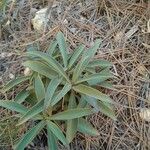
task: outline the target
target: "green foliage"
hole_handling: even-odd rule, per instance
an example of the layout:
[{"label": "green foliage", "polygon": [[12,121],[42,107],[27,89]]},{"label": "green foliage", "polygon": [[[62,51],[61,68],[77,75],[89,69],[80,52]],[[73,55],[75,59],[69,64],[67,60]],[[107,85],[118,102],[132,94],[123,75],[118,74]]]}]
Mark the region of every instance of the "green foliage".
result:
[{"label": "green foliage", "polygon": [[18,144],[14,146],[15,150],[24,150],[25,148],[36,136],[44,127],[45,126],[45,122],[43,121],[41,121],[41,122],[37,124],[37,125],[33,127],[28,131],[27,132],[21,139],[18,143]]},{"label": "green foliage", "polygon": [[[15,147],[15,150],[23,150],[37,135],[43,129],[47,130],[48,149],[55,150],[57,149],[57,142],[58,140],[65,145],[69,147],[69,144],[74,138],[77,132],[80,132],[84,134],[88,134],[92,136],[98,136],[99,134],[97,130],[87,121],[86,121],[85,117],[94,113],[101,112],[111,118],[115,120],[115,115],[112,108],[113,101],[111,100],[109,96],[99,91],[96,87],[111,87],[111,83],[107,80],[113,77],[109,69],[112,64],[105,60],[94,60],[92,59],[100,45],[100,40],[96,40],[95,44],[90,48],[88,50],[84,50],[85,46],[81,45],[77,47],[73,53],[69,54],[68,53],[64,35],[60,32],[59,32],[46,53],[38,51],[31,50],[26,53],[27,60],[22,64],[26,67],[29,67],[32,71],[31,75],[20,77],[11,81],[3,88],[3,92],[6,92],[13,88],[19,84],[26,82],[27,87],[18,93],[14,101],[8,100],[0,100],[0,106],[10,110],[19,113],[19,119],[17,125],[21,125],[28,121],[35,121],[39,123],[28,131],[24,135]],[[57,57],[54,56],[57,52]]]}]

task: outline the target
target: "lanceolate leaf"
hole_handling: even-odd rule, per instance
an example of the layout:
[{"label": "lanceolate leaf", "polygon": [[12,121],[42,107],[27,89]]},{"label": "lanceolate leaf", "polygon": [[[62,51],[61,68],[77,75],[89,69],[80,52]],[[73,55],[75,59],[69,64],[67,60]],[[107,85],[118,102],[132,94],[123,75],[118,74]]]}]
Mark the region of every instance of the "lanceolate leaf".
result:
[{"label": "lanceolate leaf", "polygon": [[29,51],[31,52],[27,52],[27,55],[31,56],[32,55],[39,57],[46,61],[49,65],[51,67],[52,67],[60,74],[69,82],[69,80],[64,70],[63,71],[63,67],[52,57],[42,52],[38,51]]},{"label": "lanceolate leaf", "polygon": [[99,135],[98,131],[94,128],[93,127],[93,126],[84,119],[82,118],[80,118],[78,124],[78,131],[83,133],[86,134],[93,136],[99,136]]},{"label": "lanceolate leaf", "polygon": [[105,81],[101,83],[97,86],[99,86],[102,87],[113,90],[115,89],[112,84],[112,83],[107,82],[109,81]]},{"label": "lanceolate leaf", "polygon": [[17,97],[16,95],[14,102],[15,101],[20,104],[24,102],[25,100],[29,95],[30,94],[29,91],[23,90],[19,93],[18,93]]},{"label": "lanceolate leaf", "polygon": [[36,96],[39,102],[40,101],[43,99],[44,99],[45,95],[45,88],[40,76],[38,74],[35,78],[34,88],[35,90]]},{"label": "lanceolate leaf", "polygon": [[25,112],[27,113],[23,115],[22,118],[20,118],[18,125],[20,125],[24,123],[30,119],[34,117],[38,114],[42,112],[43,110],[44,100],[43,100],[39,102],[31,108],[30,107],[29,111]]},{"label": "lanceolate leaf", "polygon": [[83,96],[82,94],[80,100],[79,98],[79,103],[77,107],[79,108],[83,108],[86,107],[87,103],[87,102]]},{"label": "lanceolate leaf", "polygon": [[85,70],[90,73],[95,74],[96,73],[96,69],[93,67],[86,67],[86,69]]},{"label": "lanceolate leaf", "polygon": [[84,45],[80,45],[77,49],[76,48],[73,54],[70,59],[68,67],[69,69],[76,63],[78,59],[81,55],[85,47]]},{"label": "lanceolate leaf", "polygon": [[116,120],[115,113],[113,112],[113,108],[109,103],[105,103],[98,101],[98,106],[100,110],[100,112],[101,112],[107,116],[113,119],[114,120]]},{"label": "lanceolate leaf", "polygon": [[88,67],[97,67],[95,66],[102,67],[111,67],[113,64],[106,60],[93,60],[93,61],[89,63]]},{"label": "lanceolate leaf", "polygon": [[58,94],[55,98],[54,96],[54,100],[53,98],[51,105],[53,106],[63,98],[68,91],[70,91],[71,87],[72,86],[68,83],[66,83],[63,88]]},{"label": "lanceolate leaf", "polygon": [[74,82],[77,81],[78,78],[81,74],[83,70],[87,67],[89,63],[91,58],[94,57],[94,56],[96,52],[99,47],[100,43],[100,40],[96,40],[96,41],[93,47],[90,48],[86,51],[84,53],[81,59],[81,61],[79,61],[75,69],[74,68],[73,80]]},{"label": "lanceolate leaf", "polygon": [[6,85],[2,90],[3,92],[7,92],[8,91],[15,86],[30,79],[30,77],[28,76],[26,77],[19,77],[15,79],[14,79],[6,84]]},{"label": "lanceolate leaf", "polygon": [[58,43],[56,42],[58,41],[53,41],[50,45],[47,51],[48,53],[48,54],[52,55],[56,49]]},{"label": "lanceolate leaf", "polygon": [[27,132],[21,139],[17,145],[15,146],[15,150],[24,150],[29,143],[38,135],[40,131],[44,128],[45,124],[42,120],[41,122],[37,124],[37,125],[33,127],[28,131]]},{"label": "lanceolate leaf", "polygon": [[33,91],[29,91],[31,92],[29,96],[26,98],[26,103],[27,101],[30,105],[31,103],[31,106],[33,106],[39,101],[37,99],[34,91],[32,92]]},{"label": "lanceolate leaf", "polygon": [[67,64],[68,58],[66,45],[64,36],[62,32],[58,32],[57,36],[56,37],[59,47],[60,52],[61,52],[64,64],[65,67],[67,67]]},{"label": "lanceolate leaf", "polygon": [[88,57],[85,57],[81,59],[81,62],[80,60],[74,70],[73,74],[73,78],[72,79],[74,82],[78,79],[82,72],[86,67],[88,59]]},{"label": "lanceolate leaf", "polygon": [[[77,131],[77,129],[78,119],[71,119],[73,120],[68,120],[67,122],[67,126],[66,137],[69,143],[72,141],[75,136],[75,135]],[[69,102],[68,109],[76,108],[76,102],[73,91],[70,96]]]},{"label": "lanceolate leaf", "polygon": [[82,82],[89,81],[87,82],[93,81],[94,83],[94,81],[98,83],[102,82],[110,78],[113,78],[114,76],[112,74],[108,72],[109,73],[96,73],[83,78],[78,80],[76,83],[77,84],[81,83]]},{"label": "lanceolate leaf", "polygon": [[77,108],[73,109],[70,109],[56,114],[50,117],[51,120],[68,120],[78,118],[92,114],[94,112],[89,108]]},{"label": "lanceolate leaf", "polygon": [[73,88],[75,91],[86,95],[100,100],[106,102],[112,103],[112,100],[109,98],[110,97],[102,93],[96,89],[93,88],[82,84],[80,84],[76,86],[73,86]]},{"label": "lanceolate leaf", "polygon": [[94,98],[89,96],[83,95],[82,98],[85,99],[85,102],[86,100],[88,104],[94,107],[94,109],[97,113],[99,111],[99,107],[97,101],[98,100]]},{"label": "lanceolate leaf", "polygon": [[69,109],[77,107],[76,106],[76,100],[74,94],[76,94],[72,91],[70,95],[68,107]]},{"label": "lanceolate leaf", "polygon": [[47,126],[48,130],[50,130],[61,142],[65,145],[69,144],[68,143],[68,142],[65,137],[63,133],[59,127],[54,123],[50,121],[47,121]]},{"label": "lanceolate leaf", "polygon": [[72,141],[75,137],[77,130],[78,118],[70,120],[67,121],[67,126],[66,137],[69,143],[72,142]]},{"label": "lanceolate leaf", "polygon": [[7,100],[0,100],[0,106],[8,109],[12,111],[15,111],[20,113],[23,114],[27,112],[27,108],[22,105],[17,103],[18,102]]},{"label": "lanceolate leaf", "polygon": [[109,68],[106,68],[104,69],[99,73],[94,74],[96,75],[91,75],[88,77],[86,78],[88,78],[87,81],[89,85],[96,85],[101,83],[102,82],[106,81],[108,79],[116,77],[110,72]]},{"label": "lanceolate leaf", "polygon": [[45,64],[39,61],[27,61],[22,64],[27,67],[28,67],[32,70],[39,73],[40,74],[45,76],[51,79],[57,75],[57,73],[48,66]]},{"label": "lanceolate leaf", "polygon": [[93,46],[86,51],[84,52],[83,57],[89,56],[87,57],[89,58],[87,63],[89,63],[92,57],[93,58],[95,54],[96,53],[98,48],[99,48],[101,41],[100,39],[97,39],[94,44],[94,46]]},{"label": "lanceolate leaf", "polygon": [[48,140],[48,150],[58,150],[57,141],[55,136],[47,126],[47,130],[48,138],[47,136]]},{"label": "lanceolate leaf", "polygon": [[61,83],[62,79],[63,78],[60,78],[56,77],[58,78],[53,78],[49,84],[47,88],[46,95],[45,94],[44,108],[48,108],[48,107],[50,104],[52,100],[52,98],[54,94],[55,91],[60,83]]}]

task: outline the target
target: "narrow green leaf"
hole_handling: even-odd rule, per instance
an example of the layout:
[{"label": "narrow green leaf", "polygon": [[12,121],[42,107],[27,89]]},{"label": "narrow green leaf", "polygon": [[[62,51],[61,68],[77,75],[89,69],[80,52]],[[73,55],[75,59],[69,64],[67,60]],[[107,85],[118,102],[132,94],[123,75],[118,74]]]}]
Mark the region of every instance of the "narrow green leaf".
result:
[{"label": "narrow green leaf", "polygon": [[88,66],[89,67],[98,67],[96,66],[101,67],[109,67],[113,66],[113,64],[106,60],[94,60],[90,62]]},{"label": "narrow green leaf", "polygon": [[93,67],[94,68],[90,67],[86,67],[86,69],[85,70],[89,73],[95,74],[96,73],[96,69]]},{"label": "narrow green leaf", "polygon": [[56,43],[58,42],[54,40],[54,42],[53,40],[49,47],[47,51],[48,54],[52,55],[55,51],[58,43]]},{"label": "narrow green leaf", "polygon": [[77,61],[78,59],[81,55],[85,47],[84,45],[80,45],[77,49],[76,48],[69,61],[68,69],[69,68],[70,69]]},{"label": "narrow green leaf", "polygon": [[73,86],[73,88],[75,91],[86,95],[100,100],[106,102],[112,103],[112,101],[109,96],[106,95],[102,93],[98,90],[88,86],[82,84],[78,84],[80,85]]},{"label": "narrow green leaf", "polygon": [[107,116],[113,119],[114,120],[116,120],[116,117],[114,112],[113,111],[113,107],[109,104],[111,103],[108,103],[104,102],[106,103],[98,101],[98,106],[100,110],[100,112],[101,112]]},{"label": "narrow green leaf", "polygon": [[29,143],[31,143],[32,140],[38,135],[40,131],[44,128],[45,124],[42,120],[41,122],[37,124],[37,125],[33,127],[28,131],[26,132],[24,136],[23,136],[19,142],[15,147],[14,149],[17,150],[24,150]]},{"label": "narrow green leaf", "polygon": [[79,77],[84,69],[86,68],[87,62],[89,58],[87,57],[85,57],[81,59],[81,62],[80,60],[74,70],[73,74],[73,78],[72,79],[74,83]]},{"label": "narrow green leaf", "polygon": [[83,133],[86,134],[93,136],[99,136],[99,132],[94,128],[93,127],[91,124],[84,119],[82,118],[80,118],[78,124],[78,131]]},{"label": "narrow green leaf", "polygon": [[68,143],[68,142],[65,137],[63,133],[59,127],[54,123],[50,121],[47,121],[47,127],[59,140],[65,145],[69,144]]},{"label": "narrow green leaf", "polygon": [[77,130],[78,119],[71,119],[73,120],[68,120],[67,122],[67,126],[66,137],[69,143],[73,142],[72,141],[75,137]]},{"label": "narrow green leaf", "polygon": [[45,88],[40,76],[38,74],[35,78],[34,87],[37,99],[39,100],[37,101],[42,101],[40,100],[44,99],[45,95]]},{"label": "narrow green leaf", "polygon": [[77,107],[79,108],[83,108],[86,107],[87,103],[87,102],[84,98],[82,94],[80,100],[79,98],[79,103]]},{"label": "narrow green leaf", "polygon": [[98,112],[99,111],[98,102],[97,104],[97,99],[94,98],[86,95],[83,95],[83,100],[84,98],[86,102],[87,101],[88,104],[94,107],[95,112]]},{"label": "narrow green leaf", "polygon": [[25,77],[24,75],[23,77],[19,77],[15,79],[12,80],[6,84],[2,90],[2,92],[7,92],[8,91],[15,86],[30,79],[30,77],[28,76]]},{"label": "narrow green leaf", "polygon": [[[66,137],[69,143],[73,140],[77,131],[77,129],[78,119],[71,119],[73,120],[68,120],[67,123]],[[68,109],[76,108],[76,101],[73,91],[70,96],[69,101]]]},{"label": "narrow green leaf", "polygon": [[86,51],[84,53],[81,59],[81,61],[79,61],[75,69],[74,68],[73,79],[74,82],[77,81],[78,78],[81,74],[83,70],[84,72],[84,70],[88,65],[90,61],[91,58],[94,57],[94,56],[96,52],[99,47],[100,43],[100,42],[99,38],[98,41],[97,39],[93,47],[90,48]]},{"label": "narrow green leaf", "polygon": [[68,120],[78,118],[92,114],[94,112],[89,108],[76,108],[74,109],[70,109],[56,114],[51,116],[50,119],[53,120]]},{"label": "narrow green leaf", "polygon": [[48,127],[47,126],[48,140],[48,150],[58,150],[57,141],[54,135]]},{"label": "narrow green leaf", "polygon": [[16,95],[18,96],[16,96],[14,101],[20,104],[24,102],[26,98],[30,95],[29,91],[23,90]]},{"label": "narrow green leaf", "polygon": [[59,47],[59,49],[61,53],[63,60],[65,68],[66,68],[68,64],[67,65],[68,58],[66,45],[64,36],[62,32],[58,32],[57,36],[56,37]]},{"label": "narrow green leaf", "polygon": [[96,53],[98,48],[99,48],[101,41],[100,39],[97,39],[92,47],[88,49],[88,50],[84,52],[83,57],[89,56],[87,57],[89,58],[87,63],[89,63],[92,57],[93,58],[95,54]]},{"label": "narrow green leaf", "polygon": [[76,100],[74,95],[76,94],[72,91],[70,95],[68,107],[69,109],[77,107],[76,106]]},{"label": "narrow green leaf", "polygon": [[106,81],[108,79],[116,77],[110,72],[110,71],[108,67],[104,69],[99,73],[97,73],[93,75],[93,78],[89,77],[87,81],[89,85],[96,85],[101,83],[102,82]]},{"label": "narrow green leaf", "polygon": [[45,64],[39,61],[27,61],[22,64],[27,67],[28,67],[32,70],[39,73],[40,74],[45,76],[51,79],[57,75],[57,73],[48,66]]},{"label": "narrow green leaf", "polygon": [[69,90],[70,92],[71,86],[69,83],[66,83],[62,89],[58,94],[55,98],[54,96],[54,99],[52,101],[51,106],[53,106],[61,100],[65,95]]},{"label": "narrow green leaf", "polygon": [[49,56],[45,53],[38,51],[32,51],[25,53],[30,56],[31,55],[33,55],[41,58],[46,61],[49,65],[51,67],[52,67],[60,74],[69,82],[69,80],[63,68],[53,57]]},{"label": "narrow green leaf", "polygon": [[79,79],[75,84],[80,84],[78,83],[86,82],[90,83],[90,81],[93,82],[91,81],[95,82],[94,81],[97,83],[98,83],[102,82],[106,80],[114,77],[111,73],[107,72],[108,73],[103,73],[99,72],[101,73],[97,73],[90,75],[87,76],[82,78],[83,79]]},{"label": "narrow green leaf", "polygon": [[27,112],[27,108],[22,105],[17,103],[18,102],[7,100],[0,100],[0,106],[10,110],[13,111],[15,111],[19,113],[23,114]]},{"label": "narrow green leaf", "polygon": [[26,103],[27,101],[30,105],[31,103],[31,106],[33,106],[39,101],[37,99],[34,91],[32,92],[33,91],[29,91],[31,92],[29,96],[26,98]]},{"label": "narrow green leaf", "polygon": [[109,81],[105,81],[101,83],[100,82],[99,86],[102,87],[113,90],[115,89],[112,84],[112,83],[107,82]]},{"label": "narrow green leaf", "polygon": [[44,100],[43,100],[39,102],[27,111],[20,119],[18,125],[20,125],[24,123],[30,119],[34,117],[38,114],[42,112],[43,110]]},{"label": "narrow green leaf", "polygon": [[56,78],[52,79],[47,88],[46,95],[45,96],[44,107],[45,109],[48,108],[52,100],[52,98],[54,94],[55,91],[60,83],[61,83],[62,79],[63,78]]}]

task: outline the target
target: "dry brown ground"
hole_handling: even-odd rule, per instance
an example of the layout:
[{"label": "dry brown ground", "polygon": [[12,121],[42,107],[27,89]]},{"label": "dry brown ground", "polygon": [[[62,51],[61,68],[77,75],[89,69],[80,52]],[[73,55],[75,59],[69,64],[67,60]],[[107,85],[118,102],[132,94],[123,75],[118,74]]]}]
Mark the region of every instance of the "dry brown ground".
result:
[{"label": "dry brown ground", "polygon": [[[101,47],[95,57],[109,60],[114,64],[112,71],[116,74],[117,78],[113,82],[117,90],[111,91],[106,91],[117,104],[115,107],[117,118],[115,122],[101,114],[98,114],[88,118],[99,131],[100,135],[101,136],[94,138],[86,136],[78,135],[71,146],[73,150],[146,150],[150,149],[150,124],[139,117],[140,108],[150,108],[149,102],[150,102],[150,0],[73,0],[60,0],[56,7],[52,8],[51,11],[52,15],[49,29],[41,34],[37,34],[32,28],[31,21],[32,15],[35,9],[32,8],[40,9],[47,5],[47,0],[26,0],[22,0],[18,3],[12,3],[7,6],[6,11],[6,15],[0,13],[0,53],[4,55],[0,55],[0,73],[1,79],[0,83],[3,84],[12,76],[10,74],[17,76],[23,71],[21,64],[23,60],[21,54],[31,45],[36,45],[39,49],[44,50],[49,46],[51,40],[59,30],[63,31],[69,40],[71,45],[69,50],[72,51],[77,43],[83,43],[89,47],[97,37],[102,39]],[[16,141],[16,134],[15,121],[10,121],[10,113],[3,110],[1,111],[0,126],[0,150],[12,149],[10,145]],[[13,91],[7,95],[1,95],[1,98],[13,97],[16,91]],[[45,149],[40,145],[38,147],[30,149]],[[9,25],[5,25],[8,20],[12,23]]]}]

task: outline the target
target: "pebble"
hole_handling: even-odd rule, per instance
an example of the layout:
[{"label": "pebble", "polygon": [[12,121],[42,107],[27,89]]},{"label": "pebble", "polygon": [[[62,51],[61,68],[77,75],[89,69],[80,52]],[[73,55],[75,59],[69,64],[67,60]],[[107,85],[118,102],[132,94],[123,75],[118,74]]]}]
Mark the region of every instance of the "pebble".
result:
[{"label": "pebble", "polygon": [[9,77],[10,79],[14,79],[15,77],[15,75],[11,73],[10,72]]},{"label": "pebble", "polygon": [[26,76],[30,75],[31,71],[30,68],[26,67],[24,71],[24,75]]}]

